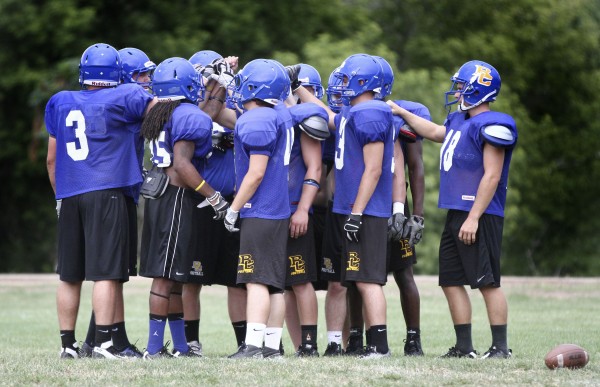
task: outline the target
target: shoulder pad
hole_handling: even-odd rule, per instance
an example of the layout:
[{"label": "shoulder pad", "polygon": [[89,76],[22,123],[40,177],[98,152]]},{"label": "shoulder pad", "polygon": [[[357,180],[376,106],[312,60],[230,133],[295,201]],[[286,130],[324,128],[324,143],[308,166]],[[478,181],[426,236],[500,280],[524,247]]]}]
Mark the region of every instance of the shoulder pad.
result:
[{"label": "shoulder pad", "polygon": [[514,145],[516,139],[512,132],[508,127],[500,125],[490,125],[485,127],[481,130],[481,134],[484,140],[492,145],[499,147],[510,147]]},{"label": "shoulder pad", "polygon": [[299,126],[308,136],[317,140],[322,141],[326,140],[330,136],[330,132],[328,126],[328,122],[320,116],[315,115],[307,118],[300,122]]}]

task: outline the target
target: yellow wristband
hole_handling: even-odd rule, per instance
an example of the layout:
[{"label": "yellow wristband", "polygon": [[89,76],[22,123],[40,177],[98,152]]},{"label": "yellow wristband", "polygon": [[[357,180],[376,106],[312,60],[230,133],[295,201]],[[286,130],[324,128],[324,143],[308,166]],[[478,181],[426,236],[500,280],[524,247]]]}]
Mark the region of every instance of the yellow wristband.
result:
[{"label": "yellow wristband", "polygon": [[199,191],[206,182],[204,179],[195,189],[195,191]]}]

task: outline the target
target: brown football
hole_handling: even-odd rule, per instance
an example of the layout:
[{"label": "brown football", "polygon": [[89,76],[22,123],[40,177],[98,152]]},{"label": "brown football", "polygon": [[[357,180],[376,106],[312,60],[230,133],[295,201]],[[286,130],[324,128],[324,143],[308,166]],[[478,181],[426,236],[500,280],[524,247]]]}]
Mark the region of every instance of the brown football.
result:
[{"label": "brown football", "polygon": [[568,368],[572,369],[585,367],[589,360],[589,356],[586,350],[579,346],[574,344],[560,344],[547,353],[544,360],[547,367],[551,369],[562,368]]}]

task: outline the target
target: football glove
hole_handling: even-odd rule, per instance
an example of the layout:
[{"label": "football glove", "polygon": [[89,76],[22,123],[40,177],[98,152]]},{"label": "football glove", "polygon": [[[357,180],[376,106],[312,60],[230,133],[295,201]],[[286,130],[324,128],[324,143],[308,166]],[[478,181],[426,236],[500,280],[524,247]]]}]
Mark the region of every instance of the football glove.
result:
[{"label": "football glove", "polygon": [[358,238],[358,233],[362,224],[362,214],[351,213],[347,219],[344,225],[344,229],[346,232],[346,236],[349,241],[358,243],[359,239]]},{"label": "football glove", "polygon": [[424,218],[416,215],[412,215],[405,226],[408,230],[406,237],[410,238],[409,239],[409,245],[413,246],[419,243],[422,237],[422,233],[424,228]]},{"label": "football glove", "polygon": [[226,211],[226,214],[224,220],[224,224],[226,228],[229,232],[238,232],[240,228],[236,228],[235,225],[239,215],[239,211],[236,211],[228,207]]},{"label": "football glove", "polygon": [[216,191],[214,195],[207,199],[215,212],[214,220],[220,220],[224,219],[227,213],[227,209],[229,208],[229,204],[222,196],[219,191]]},{"label": "football glove", "polygon": [[400,213],[393,214],[388,220],[388,240],[398,241],[404,238],[406,238],[408,230],[407,223],[407,219],[403,213],[399,212]]},{"label": "football glove", "polygon": [[294,65],[286,66],[285,68],[288,74],[290,80],[291,86],[292,91],[295,91],[301,84],[298,79],[298,76],[301,69],[301,67],[298,63]]},{"label": "football glove", "polygon": [[60,200],[56,200],[56,207],[57,217],[60,217],[61,206],[62,204],[62,199],[58,199]]}]

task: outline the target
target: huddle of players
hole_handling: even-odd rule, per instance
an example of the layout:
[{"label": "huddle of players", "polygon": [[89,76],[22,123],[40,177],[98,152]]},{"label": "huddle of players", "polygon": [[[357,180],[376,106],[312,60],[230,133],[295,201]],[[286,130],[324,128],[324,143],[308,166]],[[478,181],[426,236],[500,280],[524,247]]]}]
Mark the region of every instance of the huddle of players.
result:
[{"label": "huddle of players", "polygon": [[[123,311],[98,311],[94,302],[94,313],[84,348],[78,349],[73,330],[60,328],[63,339],[62,357],[142,357],[148,359],[163,357],[203,356],[199,336],[199,294],[202,284],[221,284],[228,287],[228,307],[239,348],[230,358],[269,358],[282,356],[281,339],[285,317],[298,356],[317,356],[317,302],[313,285],[319,278],[328,281],[326,307],[328,345],[325,355],[342,355],[342,330],[348,313],[352,329],[346,353],[369,359],[390,356],[387,339],[386,302],[382,289],[389,271],[404,272],[396,282],[412,281],[413,249],[423,230],[422,199],[418,213],[408,218],[404,215],[406,188],[402,142],[414,142],[417,134],[383,101],[391,92],[394,78],[390,66],[383,58],[362,54],[351,55],[331,74],[327,88],[328,106],[321,103],[322,87],[317,71],[306,64],[285,67],[271,59],[255,59],[236,74],[237,57],[224,58],[211,51],[200,51],[189,59],[170,58],[155,66],[142,51],[129,48],[117,53],[116,60],[123,71],[126,62],[139,62],[132,77],[120,77],[120,82],[140,83],[156,96],[124,100],[122,108],[130,122],[111,123],[110,113],[98,120],[97,106],[84,99],[54,109],[53,99],[46,110],[50,136],[56,136],[54,114],[82,110],[85,120],[76,121],[75,135],[83,149],[87,119],[90,137],[109,134],[112,125],[127,129],[134,161],[109,169],[113,173],[131,164],[129,173],[139,175],[126,181],[94,187],[98,190],[119,188],[125,197],[138,201],[142,172],[143,146],[140,135],[149,142],[153,168],[161,168],[170,181],[161,197],[146,200],[139,275],[153,278],[150,294],[149,339],[143,354],[126,340]],[[80,284],[83,279],[118,283],[116,294],[122,299],[122,285],[133,272],[122,261],[112,273],[88,271],[89,256],[77,274],[63,275],[65,263],[76,258],[65,253],[61,241],[80,210],[67,220],[64,211],[70,194],[61,192],[57,177],[57,200],[63,200],[59,221],[59,273],[63,282]],[[86,69],[94,68],[96,58],[100,67],[113,66],[105,57],[114,58],[113,47],[98,44],[88,48],[81,59],[81,84],[119,91],[123,86],[105,82],[106,71],[91,71],[98,79],[86,79]],[[322,259],[316,248],[312,204],[327,185],[333,197],[325,216]],[[422,355],[417,315],[411,327],[407,321],[406,355]],[[107,314],[121,321],[121,346],[105,332]],[[64,149],[74,162],[86,160],[75,143],[63,139]],[[397,101],[404,108],[428,119],[427,109],[419,104]],[[126,241],[118,246],[134,263],[135,244]],[[163,342],[167,322],[173,339],[173,351]],[[129,230],[112,231],[111,235],[136,233],[130,222]],[[81,239],[87,248],[88,236],[85,227]],[[367,346],[361,346],[364,323]],[[56,176],[62,168],[57,156]],[[103,55],[94,55],[100,45]],[[223,219],[225,228],[214,221]],[[67,114],[67,127],[73,126]],[[89,247],[99,248],[94,240]]]}]

